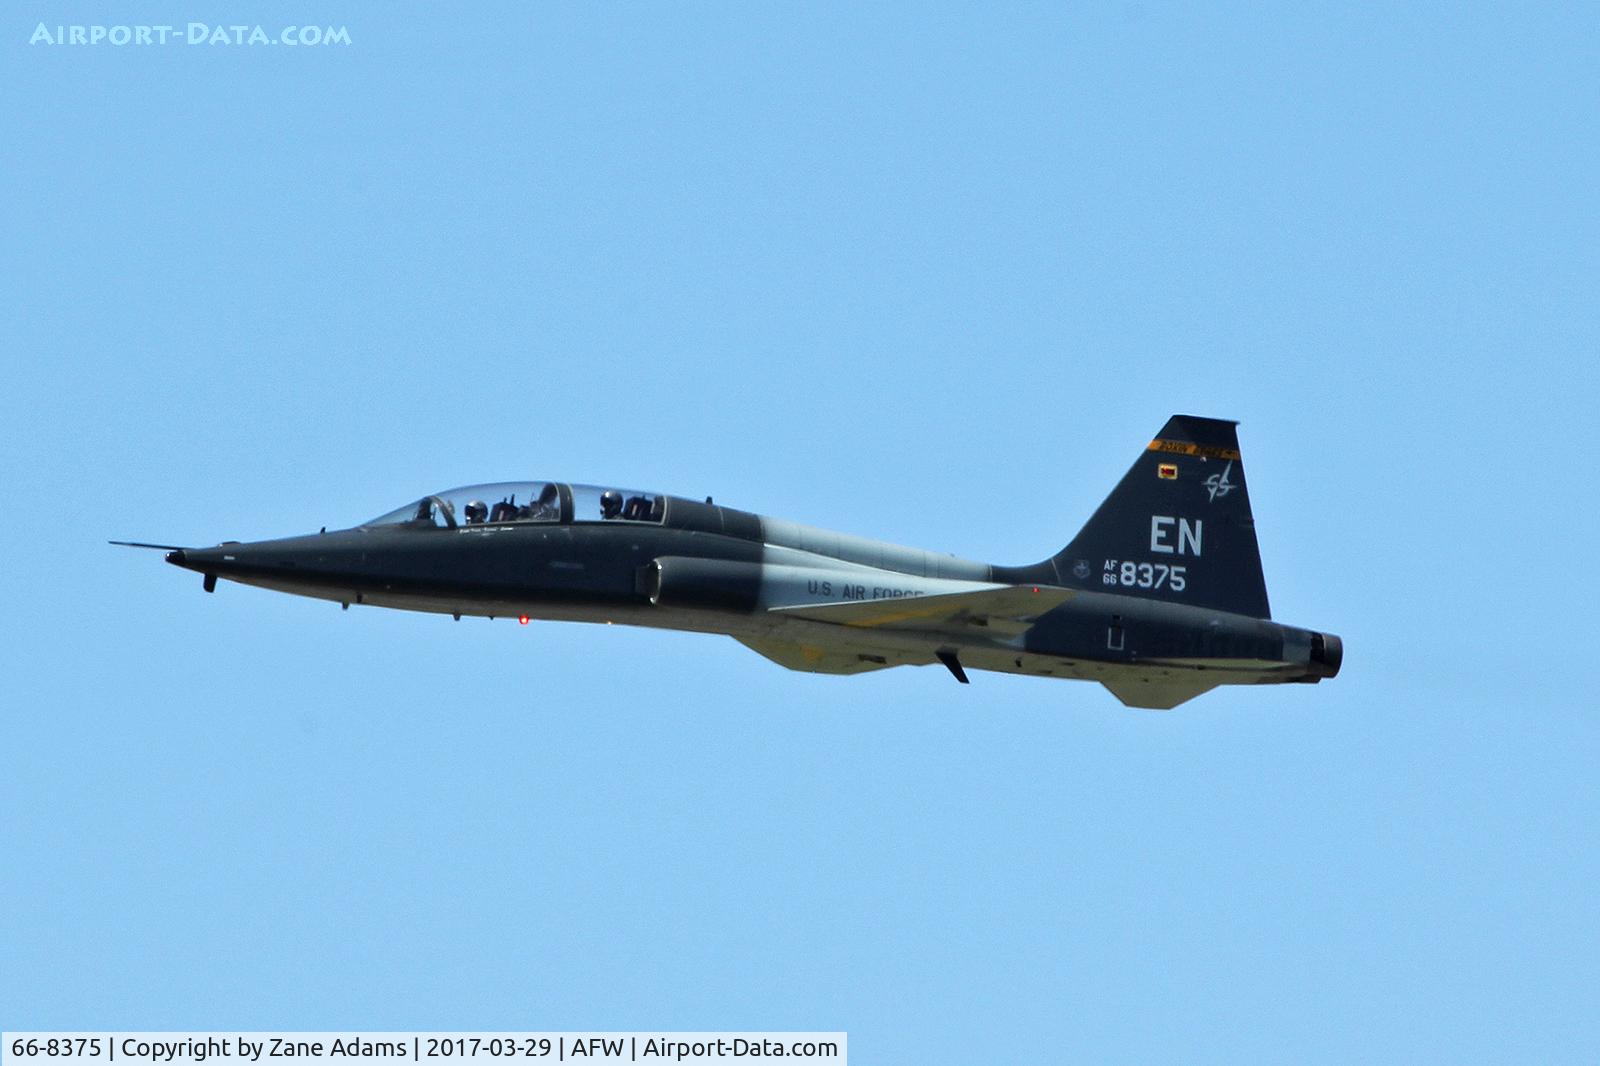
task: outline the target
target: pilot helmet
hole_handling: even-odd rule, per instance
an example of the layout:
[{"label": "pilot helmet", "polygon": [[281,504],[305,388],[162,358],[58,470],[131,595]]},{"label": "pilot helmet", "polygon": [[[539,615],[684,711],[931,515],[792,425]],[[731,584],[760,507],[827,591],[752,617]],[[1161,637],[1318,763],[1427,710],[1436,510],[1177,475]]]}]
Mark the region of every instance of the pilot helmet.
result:
[{"label": "pilot helmet", "polygon": [[488,514],[487,506],[483,501],[474,499],[469,501],[465,507],[465,518],[470,525],[485,522]]},{"label": "pilot helmet", "polygon": [[600,500],[602,516],[606,518],[616,517],[621,511],[623,502],[621,493],[616,490],[605,490],[602,494]]}]

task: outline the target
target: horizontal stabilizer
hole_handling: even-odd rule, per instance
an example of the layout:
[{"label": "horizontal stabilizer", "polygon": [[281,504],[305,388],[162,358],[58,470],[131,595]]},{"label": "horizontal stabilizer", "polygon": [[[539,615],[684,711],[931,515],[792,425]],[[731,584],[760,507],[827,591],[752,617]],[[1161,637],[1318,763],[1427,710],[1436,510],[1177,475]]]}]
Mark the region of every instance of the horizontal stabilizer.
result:
[{"label": "horizontal stabilizer", "polygon": [[1024,632],[1041,615],[1077,596],[1077,591],[1053,586],[997,586],[977,591],[896,599],[863,600],[773,608],[772,613],[814,621],[860,628],[926,631],[972,626],[983,627],[1000,636],[1012,636]]},{"label": "horizontal stabilizer", "polygon": [[1166,677],[1154,678],[1127,677],[1101,682],[1125,706],[1144,709],[1169,710],[1216,687],[1221,681]]}]

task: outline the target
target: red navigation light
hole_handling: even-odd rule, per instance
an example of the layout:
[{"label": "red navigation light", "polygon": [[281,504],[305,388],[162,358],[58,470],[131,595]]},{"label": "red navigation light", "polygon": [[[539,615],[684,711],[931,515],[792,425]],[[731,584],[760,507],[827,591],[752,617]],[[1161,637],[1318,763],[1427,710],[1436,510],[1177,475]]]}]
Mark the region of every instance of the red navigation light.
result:
[{"label": "red navigation light", "polygon": [[518,620],[519,624],[523,625],[527,625],[530,620],[529,616],[524,614],[519,616]]}]

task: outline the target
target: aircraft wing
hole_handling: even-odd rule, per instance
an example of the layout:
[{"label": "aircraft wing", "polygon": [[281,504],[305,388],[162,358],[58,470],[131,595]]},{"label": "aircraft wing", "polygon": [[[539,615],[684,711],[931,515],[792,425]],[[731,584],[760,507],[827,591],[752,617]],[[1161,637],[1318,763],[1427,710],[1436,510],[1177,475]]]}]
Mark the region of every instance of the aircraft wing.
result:
[{"label": "aircraft wing", "polygon": [[780,639],[747,637],[735,637],[740,643],[788,669],[804,672],[831,674],[854,674],[900,665],[900,661],[890,661],[886,656],[868,655]]},{"label": "aircraft wing", "polygon": [[1050,586],[998,586],[980,591],[895,599],[861,600],[771,608],[773,614],[862,629],[933,631],[979,627],[1003,638],[1022,634],[1041,615],[1078,595],[1075,590]]}]

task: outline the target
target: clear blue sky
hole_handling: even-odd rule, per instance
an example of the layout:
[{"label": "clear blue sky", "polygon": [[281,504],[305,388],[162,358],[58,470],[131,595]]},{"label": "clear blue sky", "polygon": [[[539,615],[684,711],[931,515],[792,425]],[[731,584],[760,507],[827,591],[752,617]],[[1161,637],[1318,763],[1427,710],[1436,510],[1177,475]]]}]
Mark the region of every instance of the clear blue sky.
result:
[{"label": "clear blue sky", "polygon": [[[848,1029],[859,1062],[1595,1060],[1600,1054],[1595,560],[1600,32],[1590,6],[1183,6],[484,5],[469,16],[399,5],[134,5],[138,12],[45,2],[13,6],[0,26],[4,379],[3,754],[0,758],[0,1023],[9,1028],[356,1028]],[[200,580],[107,538],[202,544],[349,525],[429,491],[476,481],[539,478],[633,484],[995,562],[1030,562],[1062,546],[1169,414],[1238,418],[1275,616],[1345,636],[1346,667],[1332,684],[1215,692],[1170,714],[1130,711],[1094,685],[905,669],[848,679],[790,674],[724,638],[353,610]],[[36,22],[347,25],[349,48],[29,46]]]}]

